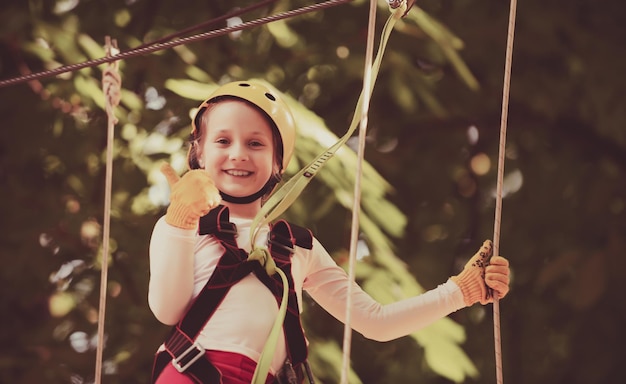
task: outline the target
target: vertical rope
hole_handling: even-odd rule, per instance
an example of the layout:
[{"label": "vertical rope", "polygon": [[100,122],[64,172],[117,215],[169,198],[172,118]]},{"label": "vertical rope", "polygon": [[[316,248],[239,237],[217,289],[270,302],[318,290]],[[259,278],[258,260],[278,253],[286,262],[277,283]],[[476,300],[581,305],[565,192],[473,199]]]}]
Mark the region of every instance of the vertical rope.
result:
[{"label": "vertical rope", "polygon": [[[114,127],[117,122],[114,112],[114,108],[119,104],[120,96],[120,85],[121,81],[118,71],[118,62],[116,61],[108,64],[103,73],[102,83],[106,110],[108,120],[107,133],[106,167],[105,186],[105,195],[103,221],[103,235],[101,277],[98,318],[98,328],[95,375],[95,384],[101,383],[102,363],[103,359],[105,314],[108,272],[109,243],[110,231],[110,217],[112,182],[113,144],[114,136]],[[112,56],[117,49],[116,40],[111,40],[107,35],[105,49],[108,56]]]},{"label": "vertical rope", "polygon": [[377,0],[370,0],[369,18],[363,82],[363,101],[361,105],[361,112],[358,138],[357,165],[355,179],[350,242],[346,311],[344,327],[343,344],[343,355],[341,377],[340,384],[347,384],[350,368],[351,342],[352,292],[355,275],[356,252],[359,235],[360,201],[361,194],[362,164],[364,160],[364,155],[370,98],[371,79],[374,44],[374,36],[377,4]]},{"label": "vertical rope", "polygon": [[[502,105],[498,159],[495,217],[494,224],[493,254],[498,255],[499,251],[500,228],[501,226],[503,183],[506,145],[506,135],[511,75],[512,58],[516,15],[517,0],[511,0],[508,27],[503,88]],[[503,384],[502,360],[500,326],[500,314],[499,301],[498,297],[494,297],[493,308],[494,333],[496,374],[497,384]]]}]

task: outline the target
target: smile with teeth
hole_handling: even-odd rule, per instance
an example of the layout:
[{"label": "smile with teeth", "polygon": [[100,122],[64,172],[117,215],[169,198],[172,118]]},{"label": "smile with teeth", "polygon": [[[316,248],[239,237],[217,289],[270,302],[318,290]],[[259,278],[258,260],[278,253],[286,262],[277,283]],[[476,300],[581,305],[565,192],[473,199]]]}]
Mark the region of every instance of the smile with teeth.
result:
[{"label": "smile with teeth", "polygon": [[242,170],[225,170],[225,173],[230,174],[228,175],[239,177],[243,177],[251,175],[253,172]]}]

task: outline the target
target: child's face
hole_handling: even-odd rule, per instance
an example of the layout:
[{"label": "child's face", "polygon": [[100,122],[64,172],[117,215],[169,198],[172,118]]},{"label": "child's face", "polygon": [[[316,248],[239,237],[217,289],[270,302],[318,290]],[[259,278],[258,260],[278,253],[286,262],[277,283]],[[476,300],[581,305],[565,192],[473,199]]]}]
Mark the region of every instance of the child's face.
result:
[{"label": "child's face", "polygon": [[274,155],[275,150],[272,130],[270,124],[262,114],[253,107],[241,101],[227,100],[218,103],[207,111],[203,126],[204,132],[200,144],[199,160],[211,177],[220,191],[235,197],[243,197],[251,195],[261,190],[276,170]]}]

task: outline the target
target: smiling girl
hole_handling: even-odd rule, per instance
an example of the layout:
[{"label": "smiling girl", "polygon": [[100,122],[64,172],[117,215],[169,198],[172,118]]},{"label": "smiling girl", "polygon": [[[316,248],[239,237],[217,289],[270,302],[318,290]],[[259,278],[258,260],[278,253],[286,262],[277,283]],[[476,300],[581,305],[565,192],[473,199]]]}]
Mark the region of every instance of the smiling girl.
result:
[{"label": "smiling girl", "polygon": [[[160,384],[195,383],[243,384],[251,382],[258,361],[278,312],[282,282],[275,277],[268,276],[258,262],[245,259],[252,248],[249,238],[252,220],[261,209],[263,201],[275,188],[292,156],[295,138],[295,123],[287,106],[276,91],[259,82],[230,82],[220,87],[200,107],[193,121],[192,138],[188,156],[190,170],[180,180],[168,164],[162,169],[172,189],[167,213],[155,225],[150,244],[150,278],[148,300],[155,317],[164,324],[173,325],[172,333],[158,351],[152,381]],[[309,230],[282,221],[262,228],[254,246],[269,248],[272,257],[289,280],[289,308],[267,376],[266,383],[302,383],[306,375],[312,383],[312,378],[306,367],[307,342],[299,320],[303,291],[340,321],[344,322],[348,277]],[[489,288],[502,299],[509,291],[509,262],[501,256],[491,256],[491,243],[486,241],[460,274],[424,294],[386,305],[379,304],[353,282],[351,326],[366,337],[378,341],[392,340],[412,333],[453,312],[477,302],[485,304],[493,301]]]}]

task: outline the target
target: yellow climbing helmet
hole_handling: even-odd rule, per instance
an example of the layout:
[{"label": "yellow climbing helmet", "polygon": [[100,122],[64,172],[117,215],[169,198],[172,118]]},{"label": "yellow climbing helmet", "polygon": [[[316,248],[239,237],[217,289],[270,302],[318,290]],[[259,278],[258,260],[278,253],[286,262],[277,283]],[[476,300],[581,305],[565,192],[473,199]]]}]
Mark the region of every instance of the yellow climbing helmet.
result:
[{"label": "yellow climbing helmet", "polygon": [[209,98],[200,105],[192,122],[192,137],[195,137],[197,131],[200,124],[202,114],[205,112],[209,104],[216,102],[219,98],[226,97],[232,97],[244,100],[254,105],[267,115],[277,128],[282,144],[282,167],[281,172],[285,170],[293,154],[295,143],[295,121],[291,112],[288,106],[280,96],[278,91],[259,81],[250,80],[248,81],[236,81],[225,84],[216,89],[209,97]]}]

